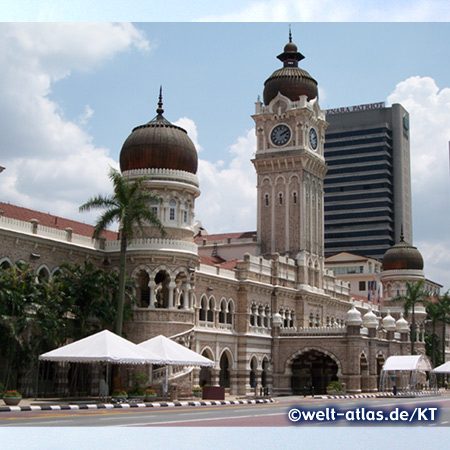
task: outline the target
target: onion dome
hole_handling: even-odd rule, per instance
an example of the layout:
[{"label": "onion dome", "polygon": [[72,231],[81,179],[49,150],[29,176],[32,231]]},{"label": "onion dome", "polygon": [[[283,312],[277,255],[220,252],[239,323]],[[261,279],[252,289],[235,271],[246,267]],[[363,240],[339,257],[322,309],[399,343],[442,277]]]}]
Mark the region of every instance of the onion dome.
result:
[{"label": "onion dome", "polygon": [[383,256],[382,266],[384,271],[391,270],[423,270],[424,264],[422,256],[418,249],[404,241],[404,236],[402,231],[400,242],[389,248]]},{"label": "onion dome", "polygon": [[403,314],[404,313],[400,313],[400,317],[396,322],[396,330],[401,333],[409,332],[409,326],[408,322],[404,319]]},{"label": "onion dome", "polygon": [[317,82],[305,70],[298,68],[298,62],[304,59],[304,56],[297,50],[297,46],[292,41],[292,35],[289,31],[289,41],[284,48],[284,52],[277,57],[283,64],[283,68],[276,70],[266,81],[264,85],[264,92],[263,94],[264,104],[267,105],[280,93],[288,98],[292,101],[298,101],[300,96],[306,95],[309,101],[317,97],[318,93]]},{"label": "onion dome", "polygon": [[363,317],[363,326],[369,329],[372,328],[377,328],[379,319],[373,312],[372,310],[372,306],[370,306],[368,311]]},{"label": "onion dome", "polygon": [[120,155],[120,167],[122,172],[137,169],[168,169],[186,171],[194,174],[197,172],[198,158],[194,144],[188,136],[186,131],[182,128],[172,124],[164,118],[162,104],[162,93],[160,89],[159,100],[156,117],[146,124],[135,127],[124,143]]},{"label": "onion dome", "polygon": [[356,308],[354,303],[353,302],[351,309],[347,312],[346,319],[346,325],[349,326],[357,326],[361,325],[362,321],[361,314]]},{"label": "onion dome", "polygon": [[281,327],[281,326],[283,322],[282,316],[278,313],[274,313],[272,317],[272,325],[276,327]]},{"label": "onion dome", "polygon": [[392,317],[389,310],[388,310],[387,314],[382,320],[382,324],[383,328],[387,331],[396,331],[396,322],[394,318],[395,317]]}]

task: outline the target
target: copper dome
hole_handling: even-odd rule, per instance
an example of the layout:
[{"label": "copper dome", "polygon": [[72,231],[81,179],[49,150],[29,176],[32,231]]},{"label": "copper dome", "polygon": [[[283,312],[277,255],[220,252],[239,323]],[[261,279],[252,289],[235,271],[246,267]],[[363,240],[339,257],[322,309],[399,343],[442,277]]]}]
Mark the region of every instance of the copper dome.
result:
[{"label": "copper dome", "polygon": [[140,169],[152,169],[154,168],[179,170],[189,172],[194,174],[197,172],[198,162],[197,152],[193,143],[184,129],[172,124],[163,117],[162,101],[160,93],[160,99],[157,111],[157,116],[146,124],[134,128],[129,136],[124,143],[120,155],[120,167],[122,172],[129,170]]},{"label": "copper dome", "polygon": [[268,105],[273,98],[280,93],[288,98],[292,101],[297,101],[301,95],[306,95],[309,101],[316,98],[318,94],[317,82],[310,76],[308,72],[298,67],[298,62],[305,58],[303,55],[297,51],[297,46],[292,41],[291,32],[289,35],[289,41],[284,48],[284,52],[277,57],[283,62],[283,68],[277,70],[268,78],[264,84],[264,91],[263,96],[264,104]]},{"label": "copper dome", "polygon": [[383,269],[384,271],[391,270],[423,270],[424,264],[422,256],[417,248],[405,242],[402,235],[399,243],[389,248],[384,255],[382,263]]}]

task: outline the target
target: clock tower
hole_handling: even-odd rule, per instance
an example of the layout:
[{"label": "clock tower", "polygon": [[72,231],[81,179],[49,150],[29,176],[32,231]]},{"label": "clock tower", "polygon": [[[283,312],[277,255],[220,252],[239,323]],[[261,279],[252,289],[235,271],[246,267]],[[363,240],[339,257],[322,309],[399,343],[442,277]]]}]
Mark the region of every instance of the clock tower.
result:
[{"label": "clock tower", "polygon": [[283,67],[275,71],[265,82],[263,101],[256,101],[254,118],[257,140],[257,150],[253,161],[257,174],[257,229],[262,255],[277,253],[305,262],[313,259],[316,270],[323,266],[324,244],[324,179],[327,169],[324,157],[324,142],[326,125],[325,114],[319,107],[317,83],[306,71],[298,67],[298,63],[304,58],[292,41],[291,33],[289,33],[289,41],[278,58],[283,62]]}]

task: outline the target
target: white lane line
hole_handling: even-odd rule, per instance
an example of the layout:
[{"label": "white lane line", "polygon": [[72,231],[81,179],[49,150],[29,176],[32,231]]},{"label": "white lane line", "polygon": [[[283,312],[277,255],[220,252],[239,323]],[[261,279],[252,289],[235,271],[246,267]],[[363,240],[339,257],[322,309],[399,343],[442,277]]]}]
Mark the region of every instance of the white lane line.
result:
[{"label": "white lane line", "polygon": [[[263,416],[256,414],[247,415],[243,415],[231,417],[222,417],[206,419],[198,419],[182,420],[166,421],[162,422],[140,423],[136,423],[136,422],[129,426],[144,425],[153,425],[157,426],[167,424],[172,424],[183,423],[181,424],[203,421],[201,422],[208,421],[222,421],[254,417],[260,417],[273,416],[286,415],[283,413],[274,413],[272,414],[264,414]],[[129,425],[120,425],[123,426],[127,426]]]}]

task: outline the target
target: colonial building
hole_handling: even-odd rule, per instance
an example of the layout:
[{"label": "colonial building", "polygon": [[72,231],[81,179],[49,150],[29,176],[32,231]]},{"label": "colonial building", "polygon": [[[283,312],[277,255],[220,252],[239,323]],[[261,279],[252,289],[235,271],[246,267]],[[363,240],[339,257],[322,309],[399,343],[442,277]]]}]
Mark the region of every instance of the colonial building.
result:
[{"label": "colonial building", "polygon": [[[257,232],[215,237],[195,235],[195,201],[201,192],[197,175],[197,152],[185,130],[170,123],[165,117],[161,96],[154,120],[135,128],[124,142],[120,157],[122,175],[130,181],[147,174],[146,188],[159,197],[159,202],[149,205],[164,225],[167,234],[163,239],[156,228],[148,226],[143,236],[129,243],[127,271],[136,282],[136,304],[132,305],[133,318],[123,325],[128,337],[137,343],[159,334],[170,336],[216,362],[213,369],[182,371],[173,376],[185,390],[191,385],[210,383],[225,386],[230,393],[243,395],[252,392],[255,385],[279,394],[301,393],[313,386],[316,393],[324,392],[329,381],[338,380],[345,384],[348,392],[376,391],[382,364],[389,355],[408,354],[410,349],[408,325],[401,316],[396,320],[379,305],[362,301],[351,303],[349,283],[339,280],[324,264],[324,178],[327,171],[324,155],[324,144],[327,122],[318,102],[317,82],[297,64],[304,58],[290,38],[279,58],[284,64],[265,81],[263,101],[257,101],[253,117],[256,126],[257,148],[253,162],[257,175]],[[51,276],[63,262],[91,260],[99,267],[114,270],[118,267],[120,243],[115,233],[107,233],[99,242],[91,239],[92,229],[64,222],[60,218],[2,204],[3,214],[0,218],[1,263],[7,265],[22,260]]]}]

